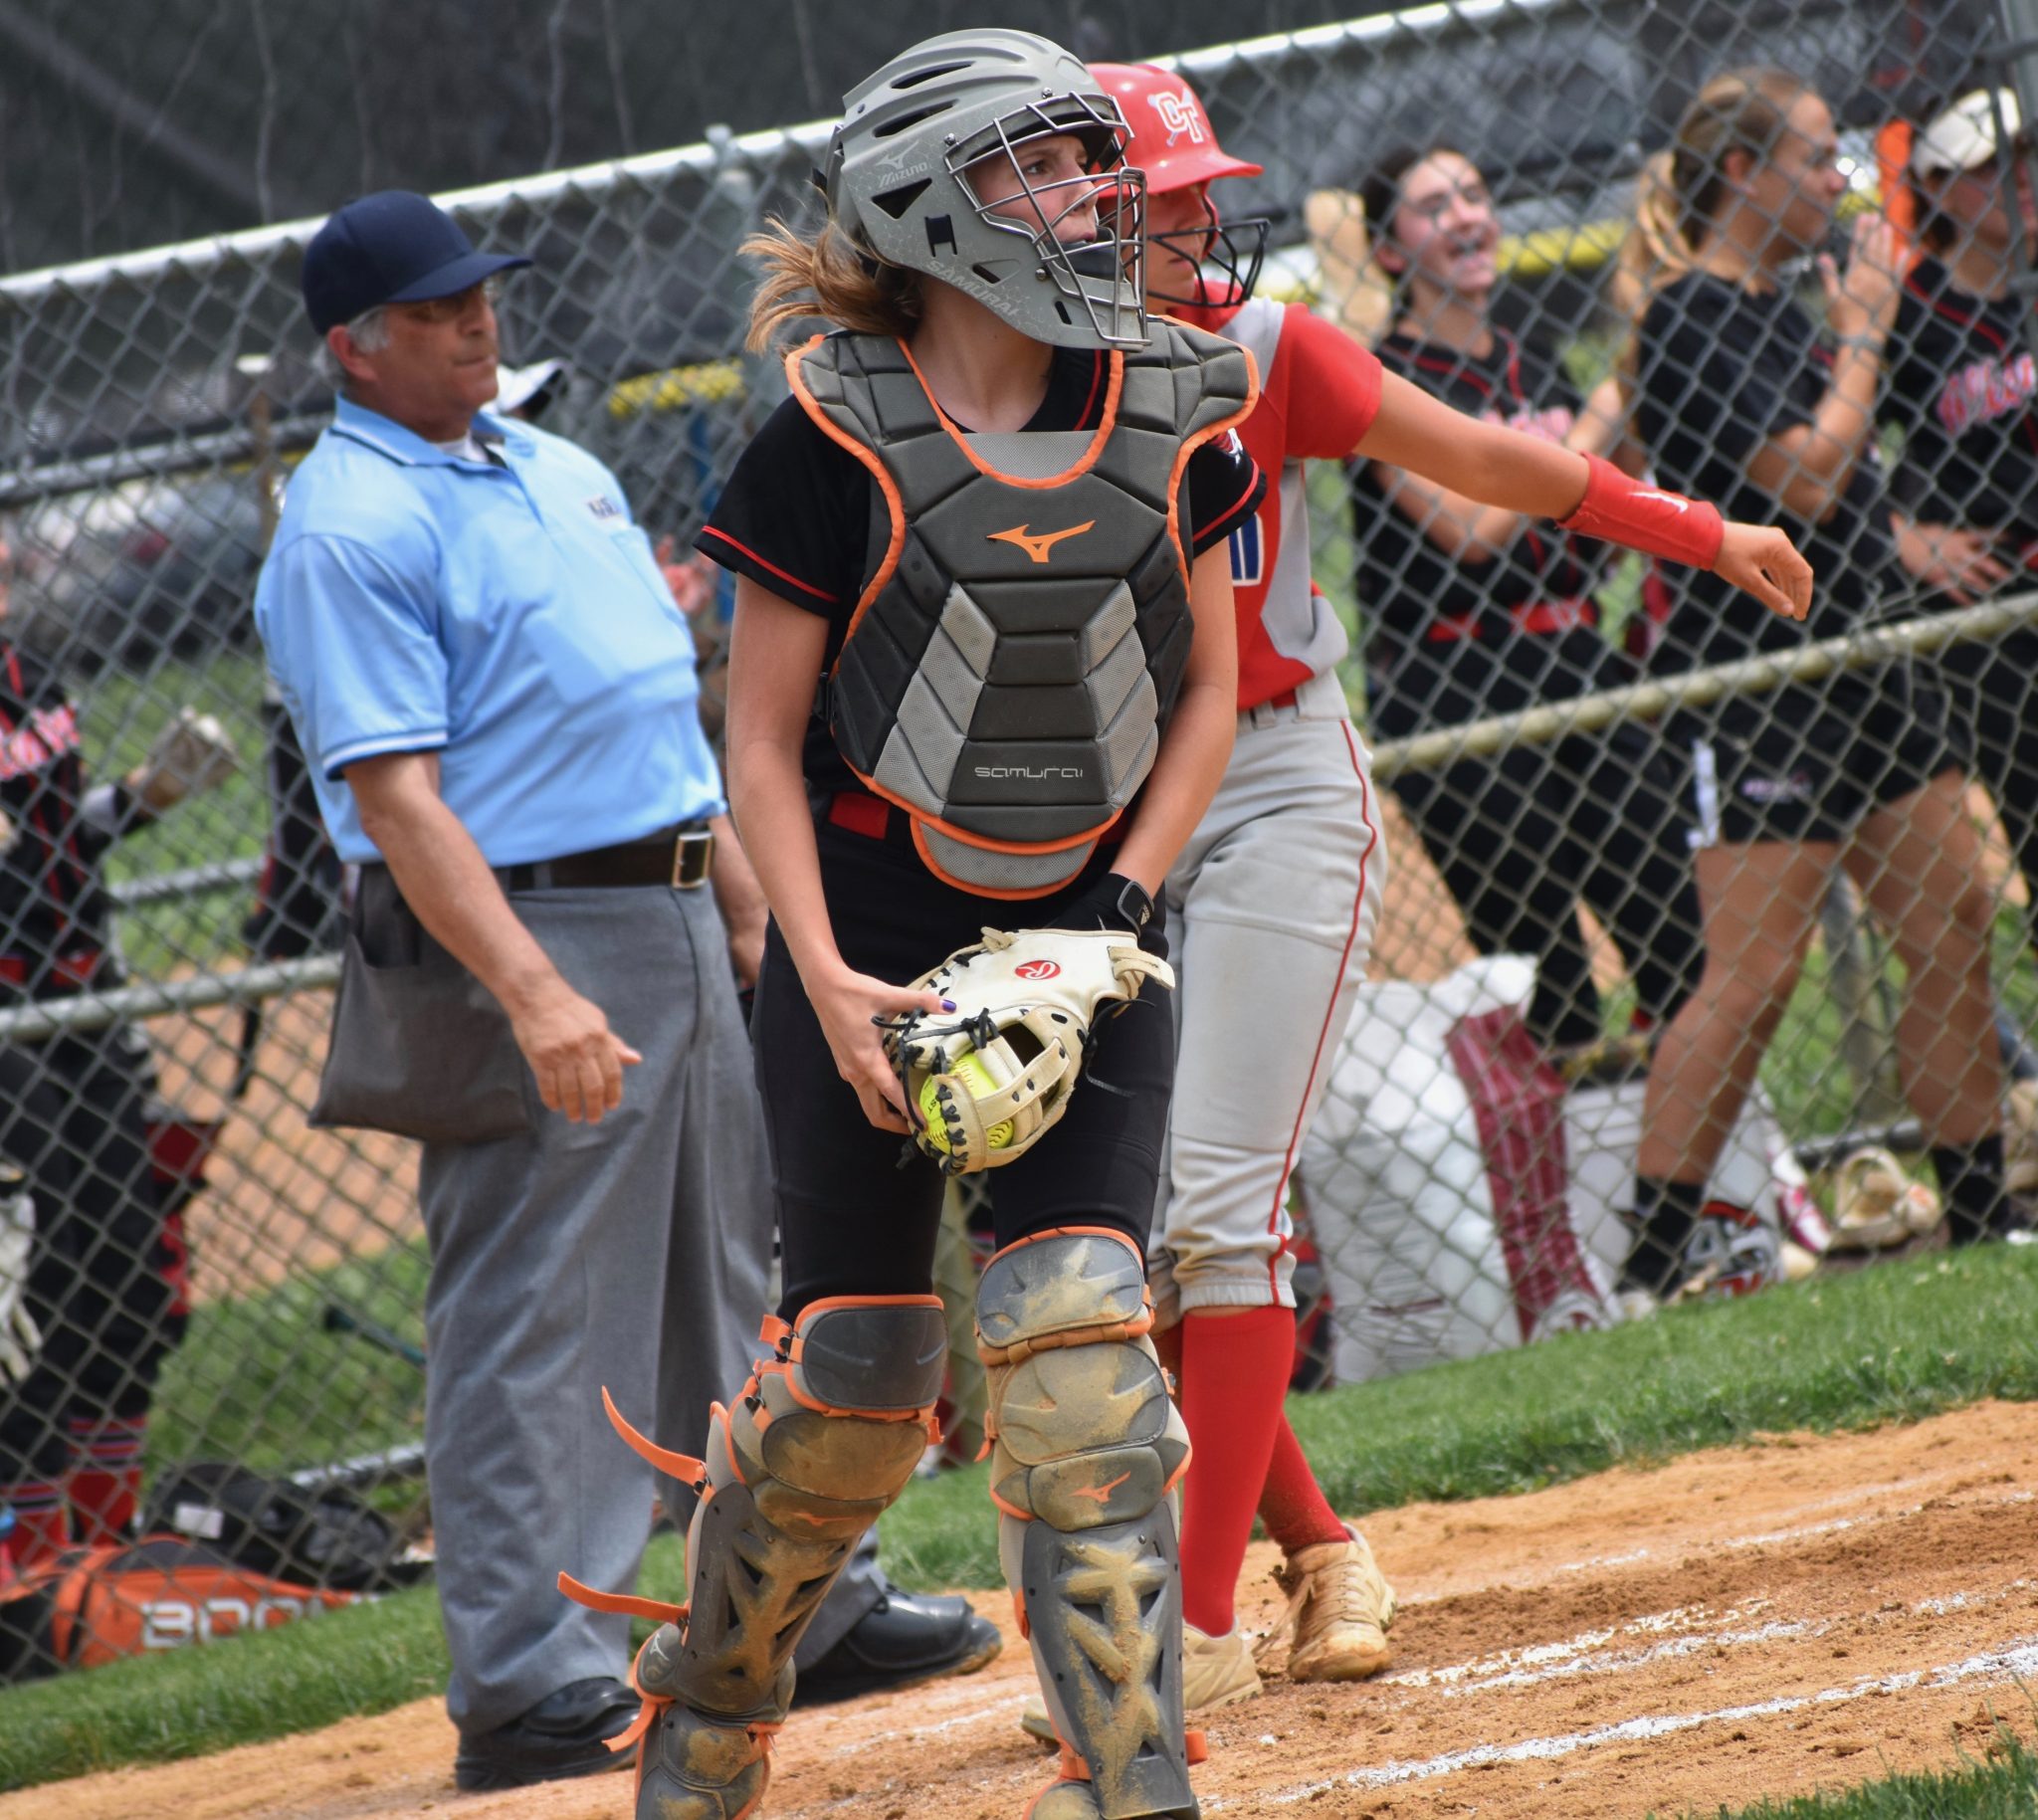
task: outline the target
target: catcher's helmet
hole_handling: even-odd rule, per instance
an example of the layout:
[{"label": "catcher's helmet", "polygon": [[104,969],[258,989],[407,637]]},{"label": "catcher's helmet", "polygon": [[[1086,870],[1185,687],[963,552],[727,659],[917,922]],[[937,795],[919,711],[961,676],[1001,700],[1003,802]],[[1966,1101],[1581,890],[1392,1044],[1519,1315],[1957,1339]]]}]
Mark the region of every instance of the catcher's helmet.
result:
[{"label": "catcher's helmet", "polygon": [[[939,35],[909,48],[848,94],[822,172],[831,217],[878,260],[949,283],[1037,341],[1074,346],[1142,346],[1148,333],[1143,303],[1143,178],[1124,166],[1125,121],[1080,61],[1045,38],[1014,30],[984,29]],[[1088,175],[1049,183],[1031,182],[1013,159],[1023,220],[980,202],[967,172],[981,160],[1048,134],[1074,134],[1087,151]],[[1092,203],[1098,204],[1096,233],[1065,245],[1055,229]]]},{"label": "catcher's helmet", "polygon": [[1263,265],[1271,223],[1263,216],[1226,225],[1208,196],[1207,185],[1216,178],[1261,176],[1263,166],[1230,155],[1222,148],[1197,96],[1184,78],[1151,65],[1094,64],[1090,74],[1119,106],[1130,130],[1126,159],[1144,172],[1147,194],[1160,195],[1191,187],[1200,188],[1208,221],[1196,228],[1146,236],[1198,266],[1214,265],[1221,282],[1200,278],[1195,296],[1154,289],[1152,295],[1166,302],[1222,307],[1243,303],[1252,293]]}]

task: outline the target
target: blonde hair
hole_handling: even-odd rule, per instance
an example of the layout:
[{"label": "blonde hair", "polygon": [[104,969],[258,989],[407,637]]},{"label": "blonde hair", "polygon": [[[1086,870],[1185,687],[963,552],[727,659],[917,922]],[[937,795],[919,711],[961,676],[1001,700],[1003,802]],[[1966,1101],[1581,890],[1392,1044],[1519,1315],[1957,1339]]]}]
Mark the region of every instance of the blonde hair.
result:
[{"label": "blonde hair", "polygon": [[1682,237],[1694,247],[1716,221],[1728,154],[1738,149],[1759,164],[1770,160],[1794,102],[1815,92],[1801,77],[1775,67],[1749,67],[1727,72],[1713,78],[1700,90],[1680,119],[1671,150],[1671,185],[1679,208]]},{"label": "blonde hair", "polygon": [[921,319],[922,301],[918,274],[878,261],[831,220],[808,238],[775,216],[741,244],[738,253],[761,264],[765,273],[750,305],[746,345],[753,351],[764,352],[781,326],[816,315],[855,332],[905,337]]},{"label": "blonde hair", "polygon": [[1717,75],[1700,90],[1681,116],[1672,147],[1650,155],[1636,175],[1634,220],[1624,238],[1610,282],[1612,301],[1631,328],[1614,364],[1625,393],[1633,393],[1638,355],[1636,329],[1656,294],[1697,266],[1699,243],[1716,221],[1727,153],[1737,149],[1757,160],[1767,159],[1787,121],[1789,106],[1813,90],[1799,78],[1778,68],[1748,67]]},{"label": "blonde hair", "polygon": [[1615,309],[1628,318],[1639,318],[1656,292],[1695,267],[1695,249],[1684,233],[1683,212],[1672,177],[1672,152],[1665,150],[1651,154],[1636,175],[1634,218],[1623,241],[1609,283]]},{"label": "blonde hair", "polygon": [[1305,202],[1305,223],[1319,263],[1320,283],[1317,309],[1367,346],[1375,347],[1393,326],[1394,280],[1378,263],[1360,195],[1349,190],[1325,189],[1310,193]]}]

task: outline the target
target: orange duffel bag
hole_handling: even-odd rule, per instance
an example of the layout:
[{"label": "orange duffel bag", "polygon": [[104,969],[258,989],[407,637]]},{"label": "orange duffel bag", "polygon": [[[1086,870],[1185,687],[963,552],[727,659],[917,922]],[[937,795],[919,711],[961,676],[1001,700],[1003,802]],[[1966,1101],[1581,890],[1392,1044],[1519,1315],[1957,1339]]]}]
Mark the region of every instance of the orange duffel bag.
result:
[{"label": "orange duffel bag", "polygon": [[157,1534],[132,1543],[69,1549],[25,1573],[0,1595],[0,1685],[112,1661],[120,1657],[165,1651],[279,1625],[354,1602],[367,1594],[320,1590],[256,1572],[185,1536]]}]

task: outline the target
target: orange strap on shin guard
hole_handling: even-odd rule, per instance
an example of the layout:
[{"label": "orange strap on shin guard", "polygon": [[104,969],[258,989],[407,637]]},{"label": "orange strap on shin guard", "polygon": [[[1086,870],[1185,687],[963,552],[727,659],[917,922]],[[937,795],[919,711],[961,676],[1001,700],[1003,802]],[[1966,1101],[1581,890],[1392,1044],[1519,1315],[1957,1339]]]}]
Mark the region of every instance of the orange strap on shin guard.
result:
[{"label": "orange strap on shin guard", "polygon": [[701,1460],[659,1447],[638,1431],[621,1415],[605,1385],[602,1392],[603,1407],[613,1428],[628,1446],[649,1464],[700,1493],[706,1487],[706,1466]]},{"label": "orange strap on shin guard", "polygon": [[688,1606],[630,1594],[609,1592],[589,1586],[562,1569],[556,1578],[559,1591],[570,1600],[592,1610],[644,1618],[656,1623],[679,1622],[687,1616]]}]

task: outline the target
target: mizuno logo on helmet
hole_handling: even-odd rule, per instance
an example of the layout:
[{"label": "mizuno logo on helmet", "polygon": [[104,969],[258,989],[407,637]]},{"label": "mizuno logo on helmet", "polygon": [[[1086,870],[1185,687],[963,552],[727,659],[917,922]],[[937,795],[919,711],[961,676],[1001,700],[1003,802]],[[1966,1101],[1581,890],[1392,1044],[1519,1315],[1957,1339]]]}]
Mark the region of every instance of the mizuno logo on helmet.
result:
[{"label": "mizuno logo on helmet", "polygon": [[1006,541],[1024,550],[1034,564],[1048,564],[1051,548],[1060,541],[1077,536],[1093,528],[1096,521],[1091,520],[1065,529],[1032,535],[1028,523],[987,534],[987,540]]}]

